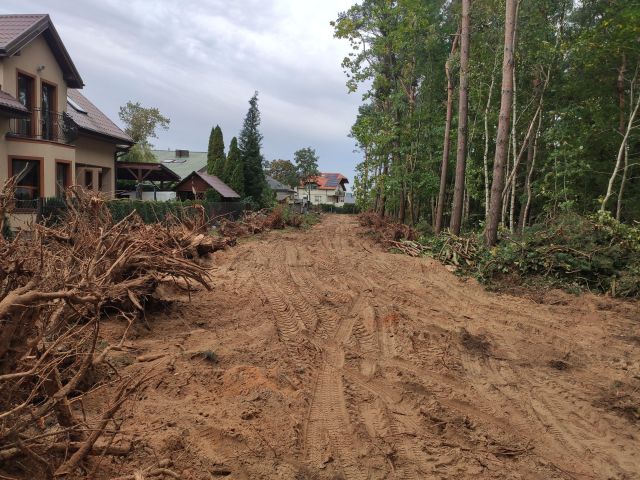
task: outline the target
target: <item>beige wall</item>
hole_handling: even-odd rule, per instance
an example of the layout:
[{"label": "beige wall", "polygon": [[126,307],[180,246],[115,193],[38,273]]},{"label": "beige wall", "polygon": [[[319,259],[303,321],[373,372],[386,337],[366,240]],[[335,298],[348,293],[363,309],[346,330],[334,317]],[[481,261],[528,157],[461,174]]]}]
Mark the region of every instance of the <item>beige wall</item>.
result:
[{"label": "beige wall", "polygon": [[76,156],[76,175],[77,183],[84,186],[85,170],[90,169],[93,173],[93,180],[94,190],[99,186],[98,176],[101,172],[103,176],[102,191],[112,194],[115,194],[115,161],[114,157],[116,150],[115,144],[92,138],[80,136],[75,143],[77,147]]},{"label": "beige wall", "polygon": [[72,163],[72,170],[75,163],[76,153],[75,147],[47,142],[36,141],[8,140],[2,139],[0,143],[4,144],[6,150],[6,154],[0,158],[0,169],[2,178],[7,179],[9,168],[9,159],[14,156],[38,159],[43,161],[43,186],[42,197],[52,197],[56,195],[56,187],[55,168],[56,160],[62,160]]},{"label": "beige wall", "polygon": [[[336,204],[335,189],[328,190],[312,189],[310,191],[310,200],[312,205],[322,204],[343,205],[344,203],[344,196],[338,197],[338,201]],[[297,198],[302,199],[306,198],[309,191],[305,188],[301,187],[297,187]]]},{"label": "beige wall", "polygon": [[[17,94],[17,68],[36,77],[35,94],[35,106],[40,108],[41,102],[41,81],[44,80],[53,83],[57,86],[57,104],[56,108],[58,112],[66,111],[66,106],[67,88],[64,80],[63,73],[44,38],[40,35],[20,51],[20,55],[16,55],[3,59],[1,66],[3,71],[2,76],[2,89],[15,97]],[[37,67],[43,65],[44,69],[38,72]]]}]

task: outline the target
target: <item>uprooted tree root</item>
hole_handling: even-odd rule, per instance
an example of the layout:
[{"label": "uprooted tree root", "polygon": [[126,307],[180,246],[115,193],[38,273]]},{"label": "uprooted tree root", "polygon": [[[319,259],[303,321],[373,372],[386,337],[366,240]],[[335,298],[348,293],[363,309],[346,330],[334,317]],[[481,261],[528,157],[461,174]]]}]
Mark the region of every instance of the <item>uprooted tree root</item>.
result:
[{"label": "uprooted tree root", "polygon": [[[0,238],[0,474],[36,478],[72,477],[86,467],[86,457],[94,455],[123,455],[131,448],[119,440],[118,436],[122,422],[117,413],[127,399],[131,398],[149,375],[139,371],[135,378],[116,376],[118,380],[101,382],[99,372],[110,351],[119,349],[124,341],[98,349],[101,318],[108,312],[132,323],[161,282],[185,282],[210,288],[208,270],[194,262],[193,258],[221,248],[220,241],[207,236],[204,215],[186,224],[169,217],[163,224],[145,225],[135,212],[118,222],[114,222],[103,198],[72,187],[67,192],[68,211],[62,220],[53,225],[34,225],[29,232],[20,232],[11,239]],[[117,393],[92,415],[88,415],[84,403],[90,395],[107,388]],[[0,191],[0,215],[2,219],[12,210],[15,184],[11,178]]]},{"label": "uprooted tree root", "polygon": [[271,210],[262,210],[254,212],[246,212],[243,217],[236,221],[225,219],[221,219],[218,230],[223,237],[234,238],[257,234],[270,230],[274,230],[283,229],[288,226],[296,228],[300,228],[303,223],[303,215],[291,212],[282,207],[277,207]]}]

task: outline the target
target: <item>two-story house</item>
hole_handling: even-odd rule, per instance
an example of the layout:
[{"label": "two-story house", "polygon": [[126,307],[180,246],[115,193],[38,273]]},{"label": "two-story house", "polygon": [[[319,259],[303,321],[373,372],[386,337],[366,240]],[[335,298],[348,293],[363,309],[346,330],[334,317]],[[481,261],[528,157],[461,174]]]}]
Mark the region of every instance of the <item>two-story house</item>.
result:
[{"label": "two-story house", "polygon": [[309,180],[298,186],[296,190],[297,198],[301,199],[313,205],[326,204],[338,206],[344,205],[346,189],[346,184],[349,183],[347,177],[339,173],[321,173],[318,177]]},{"label": "two-story house", "polygon": [[85,86],[81,77],[48,15],[0,15],[0,183],[10,176],[17,176],[16,205],[20,214],[10,221],[14,227],[32,217],[42,198],[60,196],[66,187],[74,184],[113,195],[115,189],[116,153],[129,148],[133,143],[131,139],[78,91]]}]

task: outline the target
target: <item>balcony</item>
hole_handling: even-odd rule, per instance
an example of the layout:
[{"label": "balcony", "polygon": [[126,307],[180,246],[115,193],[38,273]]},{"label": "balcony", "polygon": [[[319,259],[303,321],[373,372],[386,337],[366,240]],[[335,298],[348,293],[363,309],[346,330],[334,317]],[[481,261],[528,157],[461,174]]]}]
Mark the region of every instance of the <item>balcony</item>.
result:
[{"label": "balcony", "polygon": [[64,144],[69,144],[77,138],[78,134],[78,129],[76,124],[66,112],[59,112],[45,111],[37,108],[32,110],[31,116],[26,118],[13,118],[10,122],[10,129],[6,136],[18,138],[47,141]]}]

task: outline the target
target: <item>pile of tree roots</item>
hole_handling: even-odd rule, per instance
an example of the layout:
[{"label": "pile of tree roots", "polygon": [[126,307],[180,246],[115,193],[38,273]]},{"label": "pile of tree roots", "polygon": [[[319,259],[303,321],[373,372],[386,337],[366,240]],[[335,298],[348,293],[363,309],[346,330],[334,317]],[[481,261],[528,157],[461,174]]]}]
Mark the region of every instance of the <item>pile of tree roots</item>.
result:
[{"label": "pile of tree roots", "polygon": [[265,231],[272,230],[283,229],[288,226],[298,228],[302,226],[304,217],[300,214],[291,212],[284,207],[279,206],[271,210],[262,210],[253,212],[245,212],[242,218],[236,221],[225,219],[221,220],[218,230],[223,237],[234,238],[257,234]]},{"label": "pile of tree roots", "polygon": [[[118,435],[123,421],[119,411],[128,399],[133,397],[149,376],[139,372],[134,378],[121,376],[109,361],[109,352],[121,349],[126,336],[111,346],[100,335],[101,322],[107,317],[120,319],[130,326],[140,315],[159,284],[169,282],[210,287],[210,281],[206,268],[195,261],[197,257],[224,247],[225,241],[207,236],[204,215],[187,224],[168,217],[162,224],[145,225],[135,212],[118,222],[113,220],[103,198],[72,186],[66,193],[68,208],[64,218],[54,224],[37,224],[8,238],[0,237],[0,478],[94,478],[99,462],[89,457],[127,454],[130,448]],[[0,226],[4,230],[6,217],[13,209],[15,182],[10,178],[0,192]],[[108,367],[116,373],[108,377],[103,373]]]}]

